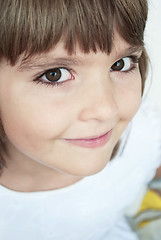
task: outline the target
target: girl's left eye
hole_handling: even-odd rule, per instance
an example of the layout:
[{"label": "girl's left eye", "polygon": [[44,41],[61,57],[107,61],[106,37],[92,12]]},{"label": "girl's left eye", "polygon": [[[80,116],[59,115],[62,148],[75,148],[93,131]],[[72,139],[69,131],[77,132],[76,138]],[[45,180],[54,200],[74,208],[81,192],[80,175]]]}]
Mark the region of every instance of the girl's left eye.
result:
[{"label": "girl's left eye", "polygon": [[53,68],[55,69],[50,69],[48,70],[44,73],[38,78],[41,79],[45,84],[45,82],[50,84],[54,83],[65,82],[65,81],[74,79],[74,77],[70,72],[68,69],[64,68]]},{"label": "girl's left eye", "polygon": [[123,58],[117,61],[112,65],[111,70],[112,71],[128,72],[129,71],[133,69],[135,65],[136,61],[137,63],[136,59],[133,59],[133,57],[126,57],[124,58]]}]

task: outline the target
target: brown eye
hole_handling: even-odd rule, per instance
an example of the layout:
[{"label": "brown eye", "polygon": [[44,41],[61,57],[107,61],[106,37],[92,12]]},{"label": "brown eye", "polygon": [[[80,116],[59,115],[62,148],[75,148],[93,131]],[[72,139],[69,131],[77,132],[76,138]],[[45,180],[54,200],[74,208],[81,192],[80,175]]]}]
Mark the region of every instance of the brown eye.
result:
[{"label": "brown eye", "polygon": [[120,71],[124,66],[124,61],[122,59],[118,61],[113,64],[111,68],[113,71]]},{"label": "brown eye", "polygon": [[44,75],[45,75],[47,80],[50,81],[54,82],[59,80],[61,78],[62,74],[60,69],[58,68],[56,68],[52,70],[48,70]]},{"label": "brown eye", "polygon": [[43,81],[44,82],[64,82],[71,79],[74,79],[74,77],[70,72],[68,69],[62,68],[53,68],[55,69],[50,69],[45,72],[41,77],[41,78]]},{"label": "brown eye", "polygon": [[125,72],[131,69],[132,61],[133,60],[129,57],[125,57],[127,58],[123,58],[114,63],[111,68],[111,71],[120,71]]}]

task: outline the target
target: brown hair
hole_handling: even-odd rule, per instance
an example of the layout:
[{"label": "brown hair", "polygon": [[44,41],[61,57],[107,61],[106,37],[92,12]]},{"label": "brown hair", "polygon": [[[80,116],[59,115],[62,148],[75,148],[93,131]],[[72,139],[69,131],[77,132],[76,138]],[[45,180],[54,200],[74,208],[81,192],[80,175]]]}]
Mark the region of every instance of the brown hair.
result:
[{"label": "brown hair", "polygon": [[[148,7],[147,6],[147,0],[24,0],[0,0],[0,60],[4,57],[9,61],[11,65],[15,64],[20,54],[25,52],[25,57],[29,57],[39,53],[47,52],[58,43],[62,36],[65,40],[65,49],[71,54],[75,49],[76,43],[79,43],[81,50],[85,53],[92,51],[96,52],[100,50],[104,52],[110,53],[112,47],[114,26],[121,36],[131,45],[144,46],[144,31],[147,18]],[[143,90],[146,77],[147,63],[147,57],[144,47],[139,65],[142,78],[142,90]],[[2,159],[0,155],[0,165],[1,167]]]}]

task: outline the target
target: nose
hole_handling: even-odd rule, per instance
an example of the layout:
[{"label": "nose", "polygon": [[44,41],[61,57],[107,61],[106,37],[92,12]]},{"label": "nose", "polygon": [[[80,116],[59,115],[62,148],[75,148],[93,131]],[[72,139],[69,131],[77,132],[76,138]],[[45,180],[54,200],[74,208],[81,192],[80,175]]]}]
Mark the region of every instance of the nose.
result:
[{"label": "nose", "polygon": [[110,82],[110,77],[105,77],[107,78],[101,78],[92,79],[87,83],[85,85],[81,94],[82,106],[83,106],[79,116],[81,121],[88,121],[93,120],[102,121],[107,121],[112,119],[116,119],[118,112],[117,100],[115,90],[114,84],[111,80]]}]

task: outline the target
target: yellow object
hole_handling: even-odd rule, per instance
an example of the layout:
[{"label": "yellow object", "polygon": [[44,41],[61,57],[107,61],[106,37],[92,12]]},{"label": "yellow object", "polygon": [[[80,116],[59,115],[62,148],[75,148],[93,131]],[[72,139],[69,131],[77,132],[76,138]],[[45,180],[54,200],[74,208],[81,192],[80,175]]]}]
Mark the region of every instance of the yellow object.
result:
[{"label": "yellow object", "polygon": [[[144,211],[151,210],[161,210],[161,197],[155,192],[151,190],[149,190],[146,194],[143,200],[140,208],[138,214]],[[139,226],[140,227],[142,228],[143,227],[153,220],[148,220],[148,219],[145,221],[140,223]]]}]

